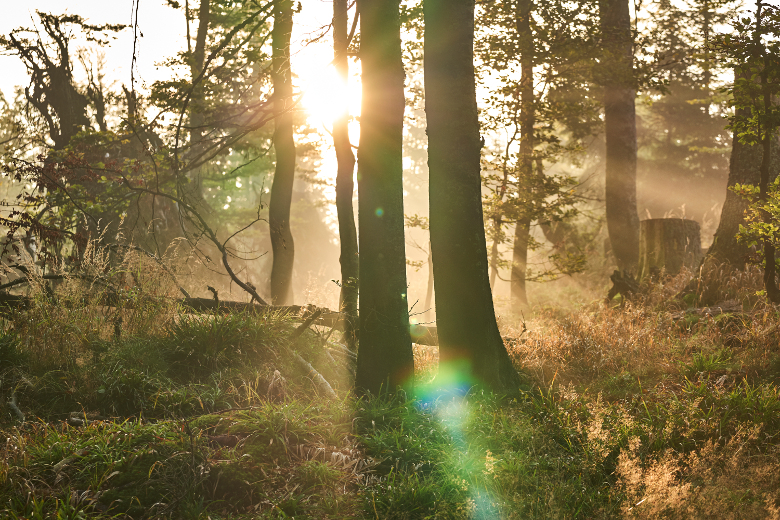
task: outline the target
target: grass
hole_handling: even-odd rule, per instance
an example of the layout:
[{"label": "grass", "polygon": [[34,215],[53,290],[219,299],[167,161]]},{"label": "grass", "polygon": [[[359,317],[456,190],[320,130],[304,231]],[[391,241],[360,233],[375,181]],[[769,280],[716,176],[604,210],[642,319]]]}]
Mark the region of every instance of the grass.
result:
[{"label": "grass", "polygon": [[[349,362],[312,330],[292,341],[296,317],[277,315],[196,315],[168,307],[163,298],[148,298],[142,288],[128,296],[128,327],[114,336],[115,316],[86,298],[60,306],[40,292],[31,308],[8,315],[0,342],[0,391],[3,401],[13,395],[27,418],[22,424],[7,406],[0,415],[3,443],[0,459],[0,515],[4,518],[397,518],[771,518],[780,516],[780,462],[776,440],[780,427],[780,358],[777,351],[780,318],[776,309],[755,304],[740,316],[686,320],[665,296],[684,282],[675,279],[652,289],[645,300],[616,308],[593,304],[572,312],[540,311],[525,331],[503,324],[510,355],[535,382],[533,389],[512,400],[475,390],[463,396],[422,397],[436,370],[438,353],[430,347],[415,347],[418,396],[356,400],[350,393]],[[338,400],[327,399],[294,360],[296,352],[311,362],[336,389]]]}]

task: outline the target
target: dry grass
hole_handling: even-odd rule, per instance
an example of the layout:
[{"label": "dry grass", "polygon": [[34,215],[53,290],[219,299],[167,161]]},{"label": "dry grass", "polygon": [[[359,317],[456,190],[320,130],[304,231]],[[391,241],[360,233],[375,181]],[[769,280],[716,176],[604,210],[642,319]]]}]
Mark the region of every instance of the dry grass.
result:
[{"label": "dry grass", "polygon": [[[68,366],[92,355],[97,342],[110,340],[119,327],[122,335],[153,335],[161,333],[177,313],[176,305],[170,297],[177,294],[178,290],[170,271],[148,257],[132,250],[117,258],[115,254],[91,241],[83,254],[83,260],[77,271],[59,270],[66,278],[53,284],[33,275],[26,291],[33,301],[28,308],[14,312],[8,318],[10,325],[20,338],[24,338],[25,351],[29,354],[33,370]],[[107,306],[103,303],[109,297],[122,302],[119,306]],[[35,366],[44,362],[47,366]]]},{"label": "dry grass", "polygon": [[[735,272],[722,279],[717,293],[731,302],[741,303],[743,311],[735,314],[715,316],[684,312],[685,303],[674,297],[691,282],[692,273],[684,272],[661,283],[648,284],[644,295],[621,306],[614,306],[596,302],[567,313],[548,308],[540,310],[535,318],[527,323],[529,330],[523,333],[522,325],[502,321],[502,331],[511,355],[522,368],[535,376],[540,385],[549,385],[553,378],[563,384],[570,382],[585,384],[608,377],[628,373],[653,381],[679,373],[679,364],[691,362],[694,355],[712,352],[725,348],[734,350],[734,362],[740,362],[746,370],[759,371],[772,360],[780,334],[776,310],[754,295],[760,287],[757,271],[751,269],[746,272]],[[725,269],[717,268],[710,273],[725,273]],[[715,291],[714,281],[707,285]]]},{"label": "dry grass", "polygon": [[[95,506],[112,502],[96,495],[103,489],[125,492],[117,471],[131,471],[124,458],[127,449],[158,449],[138,470],[137,479],[159,487],[161,495],[144,504],[144,515],[162,503],[183,517],[199,518],[203,514],[260,514],[274,511],[323,517],[468,518],[776,518],[780,509],[780,450],[775,446],[780,429],[780,321],[777,310],[755,298],[755,273],[731,275],[720,294],[743,302],[743,312],[726,316],[683,311],[686,304],[671,298],[690,282],[690,272],[649,286],[644,296],[617,308],[596,302],[572,312],[543,310],[528,324],[530,331],[502,322],[509,350],[517,364],[537,381],[536,390],[511,403],[477,391],[451,410],[416,402],[348,399],[336,403],[319,397],[305,374],[295,373],[287,352],[292,347],[317,366],[345,397],[350,383],[334,368],[339,352],[322,348],[322,338],[310,331],[294,346],[287,339],[294,326],[283,316],[200,317],[179,313],[168,301],[177,289],[169,273],[147,258],[128,255],[115,264],[95,250],[84,272],[125,291],[121,311],[99,305],[106,287],[71,276],[56,288],[57,304],[42,283],[33,288],[34,304],[10,320],[37,373],[52,372],[28,384],[23,377],[3,371],[5,390],[15,384],[22,404],[30,407],[34,399],[59,399],[39,408],[68,412],[93,398],[96,411],[125,397],[127,411],[141,402],[146,416],[159,419],[146,424],[100,422],[82,430],[60,430],[41,424],[26,432],[9,428],[5,447],[0,447],[0,490],[8,496],[28,492],[13,485],[27,481],[38,503],[14,503],[9,510],[24,511],[37,504],[49,511],[68,509],[49,500],[71,496],[62,482],[50,482],[40,475],[84,444],[137,428],[155,434],[138,446],[108,443],[90,456],[70,462],[66,474],[73,486],[95,493],[85,498]],[[437,372],[438,348],[415,345],[417,382],[425,383]],[[286,391],[272,398],[270,376],[277,369],[287,378]],[[116,316],[123,317],[123,340],[112,339]],[[102,360],[92,358],[94,346],[110,342]],[[61,382],[61,374],[83,374],[82,378]],[[219,436],[235,438],[235,445],[219,445]],[[233,349],[210,351],[223,343]],[[232,406],[252,409],[223,412]]]},{"label": "dry grass", "polygon": [[760,273],[753,269],[741,273],[710,265],[694,301],[741,301],[744,311],[725,316],[683,311],[685,303],[672,298],[691,282],[690,272],[647,287],[646,295],[617,308],[596,302],[569,314],[543,309],[529,325],[530,332],[504,324],[508,347],[517,364],[534,377],[542,390],[545,414],[554,409],[554,431],[582,447],[592,464],[601,464],[617,478],[610,493],[619,501],[621,518],[778,518],[780,513],[780,453],[774,441],[780,432],[780,406],[778,402],[780,374],[780,312],[755,295],[760,286]]}]

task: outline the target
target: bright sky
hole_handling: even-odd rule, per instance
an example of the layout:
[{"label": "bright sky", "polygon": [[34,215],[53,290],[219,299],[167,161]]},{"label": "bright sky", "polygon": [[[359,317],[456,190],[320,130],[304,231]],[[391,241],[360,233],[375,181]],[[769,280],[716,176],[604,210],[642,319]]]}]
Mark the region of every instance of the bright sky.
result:
[{"label": "bright sky", "polygon": [[[312,112],[312,123],[329,127],[338,101],[348,100],[353,111],[359,109],[360,92],[357,84],[350,85],[348,92],[340,87],[334,70],[328,66],[332,57],[332,41],[329,36],[314,44],[302,46],[302,41],[330,23],[332,16],[332,2],[328,0],[303,0],[303,11],[295,16],[295,31],[293,37],[293,72],[298,75],[297,86],[305,90],[304,106]],[[165,75],[165,69],[157,69],[155,65],[186,47],[186,28],[183,12],[167,6],[164,0],[139,0],[138,20],[141,37],[138,42],[136,78],[140,89]],[[0,21],[0,34],[7,34],[16,27],[32,27],[36,20],[35,10],[59,14],[79,14],[93,24],[131,24],[133,0],[79,0],[68,3],[64,10],[62,0],[32,0],[5,3]],[[128,85],[130,76],[130,64],[133,52],[133,32],[128,29],[120,33],[111,46],[104,49],[107,63],[112,67],[108,78]],[[27,84],[26,70],[17,56],[0,56],[0,90],[10,99],[15,86]],[[194,22],[191,28],[193,36],[197,28]],[[197,5],[197,0],[191,0],[190,4]]]},{"label": "bright sky", "polygon": [[[296,77],[294,85],[305,92],[302,104],[309,113],[309,123],[318,128],[325,139],[320,158],[320,171],[323,178],[335,180],[336,158],[329,137],[333,119],[339,106],[349,105],[352,115],[359,113],[361,95],[359,81],[356,76],[345,90],[330,62],[333,56],[331,35],[326,36],[316,43],[304,45],[305,41],[322,33],[322,28],[330,24],[332,17],[332,0],[302,0],[302,11],[295,15],[292,42],[292,68]],[[140,37],[137,44],[136,87],[142,92],[156,80],[163,79],[170,70],[156,65],[186,48],[186,24],[182,10],[173,9],[163,0],[139,0],[138,23]],[[16,27],[33,27],[37,21],[36,10],[58,14],[78,14],[93,24],[132,24],[134,0],[77,0],[64,9],[61,0],[31,0],[25,1],[7,2],[0,20],[0,34],[7,34]],[[108,67],[106,82],[129,85],[130,80],[130,65],[133,53],[133,30],[128,28],[117,35],[111,46],[103,49]],[[25,67],[17,57],[0,55],[0,89],[10,101],[16,85],[26,86],[28,81]],[[356,122],[350,125],[353,143],[357,143],[359,130]],[[329,207],[326,211],[326,220],[335,224],[335,208]],[[332,186],[325,189],[325,196],[333,200],[335,192]],[[73,42],[73,50],[88,43],[82,40]],[[83,78],[83,72],[76,66],[75,74],[77,81]],[[194,21],[190,27],[192,38],[198,27]],[[199,0],[190,0],[190,7],[197,6]]]}]

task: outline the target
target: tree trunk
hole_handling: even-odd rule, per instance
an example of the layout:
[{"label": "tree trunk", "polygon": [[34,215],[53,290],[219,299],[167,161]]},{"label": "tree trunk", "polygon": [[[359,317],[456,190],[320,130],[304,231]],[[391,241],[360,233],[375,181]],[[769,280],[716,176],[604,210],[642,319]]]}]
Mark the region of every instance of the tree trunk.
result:
[{"label": "tree trunk", "polygon": [[672,218],[642,220],[640,224],[639,266],[639,280],[653,277],[662,270],[671,275],[676,275],[682,270],[683,266],[693,269],[697,267],[701,259],[701,248],[700,227],[698,222],[691,220]]},{"label": "tree trunk", "polygon": [[[705,266],[726,263],[734,269],[744,269],[747,258],[751,252],[749,247],[744,243],[738,242],[736,238],[740,226],[745,224],[744,215],[749,206],[748,202],[741,196],[732,192],[731,188],[737,184],[747,184],[758,185],[761,181],[761,168],[763,156],[763,147],[758,145],[749,145],[741,143],[735,138],[732,142],[732,151],[730,161],[728,184],[725,201],[722,210],[718,227],[712,244],[709,248],[704,261]],[[774,180],[780,167],[777,142],[770,143],[771,153],[769,183]]]},{"label": "tree trunk", "polygon": [[[340,112],[333,124],[333,137],[337,160],[336,197],[340,243],[341,287],[340,310],[344,315],[344,334],[348,347],[354,351],[357,345],[359,260],[357,236],[353,208],[353,194],[354,188],[353,175],[355,160],[348,132],[349,115],[348,106],[340,107]],[[348,43],[348,0],[333,0],[334,14],[333,20],[334,42],[334,65],[343,83],[342,88],[347,88],[349,77],[349,66],[347,53]]]},{"label": "tree trunk", "polygon": [[[197,161],[205,149],[206,123],[205,111],[207,103],[204,97],[204,83],[202,79],[193,89],[191,100],[188,107],[189,113],[190,141],[186,152],[187,162]],[[198,25],[194,50],[190,58],[190,76],[193,84],[203,71],[205,63],[207,38],[211,21],[210,0],[200,0],[198,12]],[[186,173],[186,178],[177,179],[177,181],[187,181],[181,183],[184,199],[198,209],[204,217],[213,225],[215,216],[203,195],[201,179],[202,166],[190,169]],[[198,232],[188,226],[182,218],[167,218],[164,220],[176,220],[185,225],[181,229],[184,234]],[[167,241],[169,237],[153,235],[154,240],[159,252],[159,244]],[[190,43],[188,39],[188,48]]]},{"label": "tree trunk", "polygon": [[[533,69],[534,61],[534,42],[530,23],[533,4],[532,0],[518,0],[516,16],[516,27],[520,52],[521,70],[520,93],[521,111],[520,120],[521,130],[520,153],[520,175],[528,179],[533,175],[534,153],[535,142],[534,135],[535,118]],[[510,282],[511,307],[514,315],[519,316],[528,311],[526,288],[526,277],[530,222],[529,218],[520,218],[516,225],[513,246],[513,261]],[[530,193],[525,200],[534,200]]]},{"label": "tree trunk", "polygon": [[[762,161],[760,169],[759,197],[762,205],[766,205],[769,200],[770,166],[771,160],[771,142],[774,128],[766,121],[763,126],[760,126],[758,132],[761,137],[762,151]],[[780,303],[780,290],[777,285],[776,276],[775,249],[773,237],[763,239],[764,267],[764,285],[768,300],[772,303]],[[760,77],[762,88],[764,114],[768,116],[771,112],[772,101],[770,87],[767,76],[771,65],[770,58],[764,49],[764,60],[763,67]],[[761,215],[763,223],[770,227],[773,223],[771,214],[762,208]],[[756,15],[757,23],[761,23],[760,4]]]},{"label": "tree trunk", "polygon": [[437,323],[440,353],[440,382],[459,386],[480,384],[499,392],[516,392],[521,381],[510,360],[497,326],[489,281],[487,250],[482,208],[480,173],[480,141],[473,62],[474,0],[427,0],[424,4],[425,31],[424,66],[429,165],[430,230],[433,261]]},{"label": "tree trunk", "polygon": [[606,151],[606,192],[605,196],[607,227],[615,259],[620,270],[630,272],[636,270],[638,257],[639,223],[636,196],[637,141],[636,137],[635,90],[633,68],[633,47],[628,0],[600,0],[601,29],[603,34],[605,79],[604,104]]},{"label": "tree trunk", "polygon": [[509,151],[508,146],[504,157],[503,168],[503,175],[502,182],[500,186],[498,199],[499,205],[493,218],[493,230],[492,245],[490,255],[490,286],[492,290],[495,289],[495,282],[498,273],[499,251],[499,245],[503,240],[503,227],[504,223],[502,210],[500,205],[503,201],[506,194],[508,183],[508,169]]},{"label": "tree trunk", "polygon": [[413,384],[414,361],[410,335],[407,294],[402,175],[403,171],[402,156],[404,97],[404,77],[400,33],[400,0],[358,0],[357,5],[360,18],[362,81],[361,131],[358,160],[360,280],[360,343],[357,362],[356,385],[359,391],[368,393],[393,392],[399,385],[411,390]]},{"label": "tree trunk", "polygon": [[289,108],[292,97],[292,89],[290,59],[290,41],[293,22],[293,0],[282,0],[274,9],[272,72],[275,117],[274,144],[276,162],[269,206],[269,226],[273,257],[271,279],[271,297],[274,305],[289,305],[293,302],[292,287],[292,277],[294,257],[294,245],[290,227],[290,210],[294,180],[296,153],[293,132],[293,115]]},{"label": "tree trunk", "polygon": [[500,227],[503,226],[503,220],[502,216],[496,216],[493,221],[494,232],[495,234],[492,243],[489,262],[490,272],[489,281],[491,290],[495,288],[495,282],[498,272],[499,245],[498,240],[498,234],[500,231]]},{"label": "tree trunk", "polygon": [[432,249],[429,240],[428,263],[428,276],[425,301],[424,306],[424,321],[429,322],[433,321],[433,311],[432,307],[433,303],[434,283],[434,277],[432,255]]},{"label": "tree trunk", "polygon": [[526,283],[527,259],[530,234],[530,221],[527,219],[521,219],[516,224],[515,229],[513,249],[513,256],[510,285],[510,295],[512,312],[518,317],[529,311],[529,305],[527,300]]},{"label": "tree trunk", "polygon": [[[210,0],[201,0],[200,3],[198,17],[198,29],[196,35],[196,41],[194,53],[191,57],[190,69],[191,77],[193,82],[202,73],[205,60],[205,48],[210,20]],[[192,155],[198,155],[203,135],[204,115],[203,117],[204,103],[202,82],[193,91],[191,106],[191,130],[193,148]]]}]

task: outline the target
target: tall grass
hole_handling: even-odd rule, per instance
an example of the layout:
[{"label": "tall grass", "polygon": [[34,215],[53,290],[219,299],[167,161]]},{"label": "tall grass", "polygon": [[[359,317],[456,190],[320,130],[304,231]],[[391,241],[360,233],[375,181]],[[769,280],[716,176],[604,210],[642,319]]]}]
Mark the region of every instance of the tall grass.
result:
[{"label": "tall grass", "polygon": [[[187,312],[170,303],[176,285],[143,259],[124,259],[118,268],[95,253],[95,275],[128,282],[118,308],[103,306],[103,285],[72,278],[55,288],[33,287],[30,308],[8,312],[0,342],[0,399],[14,395],[28,420],[23,424],[6,408],[0,417],[4,443],[0,449],[0,516],[11,518],[482,518],[773,518],[780,509],[780,462],[776,439],[780,430],[779,318],[777,308],[759,304],[753,289],[728,286],[719,293],[742,302],[743,312],[726,316],[686,311],[686,302],[672,299],[688,282],[685,275],[650,286],[643,297],[616,307],[595,302],[570,312],[543,310],[523,327],[503,322],[507,346],[517,366],[535,380],[534,388],[511,400],[479,391],[424,399],[402,394],[392,399],[357,399],[349,393],[351,362],[340,349],[329,349],[327,336],[313,329],[294,340],[292,333],[300,319],[289,315],[239,313],[208,315]],[[422,388],[436,375],[438,352],[434,347],[415,347],[417,384]],[[303,356],[338,390],[338,400],[326,398],[295,359]],[[119,336],[114,333],[118,315],[123,317]]]}]

